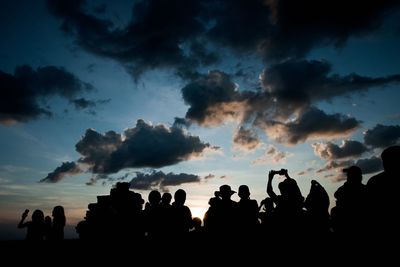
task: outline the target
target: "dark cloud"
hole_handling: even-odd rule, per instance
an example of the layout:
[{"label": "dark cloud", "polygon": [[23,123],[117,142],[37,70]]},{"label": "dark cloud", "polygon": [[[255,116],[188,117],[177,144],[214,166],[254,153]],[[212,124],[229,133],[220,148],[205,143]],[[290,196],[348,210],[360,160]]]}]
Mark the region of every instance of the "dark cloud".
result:
[{"label": "dark cloud", "polygon": [[384,148],[393,145],[399,144],[400,140],[400,126],[398,125],[393,125],[387,126],[379,124],[377,124],[374,128],[370,129],[367,130],[364,134],[364,140],[365,144],[373,147],[374,148]]},{"label": "dark cloud", "polygon": [[383,170],[383,167],[381,159],[375,156],[374,156],[370,158],[361,159],[357,160],[354,165],[355,165],[361,168],[363,174],[369,174],[378,172]]},{"label": "dark cloud", "polygon": [[[307,54],[312,48],[324,45],[332,45],[339,46],[344,44],[350,36],[361,36],[378,29],[389,13],[400,5],[394,0],[381,2],[350,2],[343,0],[330,0],[322,2],[315,0],[298,1],[284,0],[270,0],[266,1],[252,0],[240,0],[236,1],[222,0],[215,0],[210,6],[210,16],[215,22],[208,33],[211,40],[238,51],[259,51],[265,59],[279,59],[291,57],[301,57]],[[357,19],[353,18],[357,13]]]},{"label": "dark cloud", "polygon": [[330,160],[346,158],[359,156],[369,149],[362,143],[358,141],[348,140],[344,140],[340,146],[337,145],[331,142],[323,143],[316,143],[312,145],[314,149],[314,153],[323,159]]},{"label": "dark cloud", "polygon": [[62,180],[65,176],[69,176],[76,175],[82,173],[82,171],[78,164],[74,162],[63,162],[61,166],[57,167],[53,172],[49,173],[46,177],[39,181],[41,182],[56,183]]},{"label": "dark cloud", "polygon": [[353,165],[355,165],[361,168],[363,174],[369,174],[378,172],[382,170],[383,168],[382,164],[381,159],[375,156],[370,157],[372,158],[367,158],[356,160],[333,161],[328,161],[325,166],[317,171],[317,173],[322,173],[322,172],[335,170],[337,174],[331,176],[334,176],[334,181],[341,181],[346,179],[346,177],[343,173],[343,169]]},{"label": "dark cloud", "polygon": [[347,160],[343,161],[328,161],[324,167],[322,168],[317,170],[317,173],[326,172],[324,171],[336,170],[334,169],[340,170],[344,168],[349,166],[354,165],[354,161],[352,160]]},{"label": "dark cloud", "polygon": [[261,81],[263,86],[279,104],[279,115],[286,114],[290,116],[293,112],[301,110],[308,107],[313,103],[323,100],[330,100],[335,97],[339,96],[348,95],[353,93],[362,92],[374,87],[382,87],[394,83],[400,82],[400,75],[393,75],[385,77],[373,77],[361,76],[355,73],[345,76],[331,73],[332,69],[331,64],[326,61],[318,60],[302,60],[290,59],[267,68],[263,72],[261,76]]},{"label": "dark cloud", "polygon": [[78,99],[73,99],[69,101],[74,105],[77,110],[89,109],[88,113],[89,112],[94,112],[93,107],[94,109],[97,105],[101,104],[101,105],[109,103],[111,100],[112,99],[94,100],[90,100],[83,98],[76,98]]},{"label": "dark cloud", "polygon": [[259,125],[261,128],[265,129],[269,137],[281,143],[293,145],[303,142],[309,139],[330,138],[344,136],[348,135],[357,129],[360,125],[360,121],[353,118],[350,118],[338,113],[334,114],[327,114],[323,111],[316,108],[312,107],[297,118],[295,120],[285,123],[277,121],[261,121]]},{"label": "dark cloud", "polygon": [[148,190],[159,189],[163,191],[168,191],[167,186],[174,186],[181,185],[185,183],[197,183],[201,181],[201,178],[197,175],[189,174],[185,173],[175,174],[171,172],[169,173],[165,173],[161,171],[155,171],[148,173],[136,172],[136,177],[133,178],[130,183],[130,187],[133,189],[144,190]]},{"label": "dark cloud", "polygon": [[235,0],[206,0],[198,1],[176,0],[160,0],[138,1],[133,4],[131,21],[124,27],[118,28],[109,20],[90,14],[85,7],[85,1],[77,0],[47,0],[50,12],[61,19],[63,31],[73,36],[77,44],[85,50],[96,55],[113,59],[121,63],[135,76],[146,70],[156,68],[174,68],[179,72],[199,66],[214,63],[218,58],[217,54],[209,49],[210,45],[222,46],[237,52],[259,54],[266,60],[291,58],[304,56],[313,48],[328,45],[342,46],[350,36],[361,36],[379,29],[386,17],[399,6],[399,2],[394,0],[362,2],[350,2],[343,0],[329,0],[322,2],[315,0],[300,1],[282,0]]},{"label": "dark cloud", "polygon": [[93,89],[92,85],[87,83],[83,82],[73,74],[60,67],[50,66],[40,67],[35,70],[27,65],[16,67],[13,75],[0,71],[0,123],[6,124],[26,121],[34,119],[44,115],[49,117],[52,113],[44,102],[55,95],[69,100],[73,100],[75,96],[85,91]]},{"label": "dark cloud", "polygon": [[361,122],[353,118],[349,118],[341,114],[327,114],[314,106],[318,101],[330,100],[336,97],[349,95],[359,92],[363,92],[371,88],[382,87],[400,81],[400,75],[395,75],[384,77],[368,77],[355,74],[344,76],[331,73],[331,66],[327,61],[309,60],[295,60],[291,59],[271,66],[265,69],[261,76],[262,87],[254,90],[240,90],[239,86],[233,80],[231,75],[217,70],[211,71],[205,75],[201,75],[182,88],[182,95],[185,102],[189,107],[185,116],[186,120],[204,126],[217,126],[228,121],[237,121],[242,125],[246,125],[265,130],[268,135],[280,143],[295,144],[314,138],[327,138],[347,136],[359,127]]},{"label": "dark cloud", "polygon": [[174,127],[169,128],[163,125],[152,125],[148,124],[142,120],[138,120],[135,127],[126,129],[123,134],[119,134],[113,131],[109,131],[104,134],[99,133],[92,129],[88,129],[83,137],[76,145],[76,150],[83,156],[78,162],[89,164],[94,173],[114,173],[126,168],[150,167],[155,168],[171,165],[187,160],[193,157],[199,156],[207,149],[217,149],[212,147],[207,143],[200,141],[199,137],[189,135],[180,128]]},{"label": "dark cloud", "polygon": [[81,110],[79,109],[83,109],[92,108],[96,106],[96,102],[91,100],[88,100],[84,98],[77,98],[79,99],[75,99],[71,100],[71,103],[73,103],[76,109]]},{"label": "dark cloud", "polygon": [[249,151],[253,150],[260,146],[262,143],[261,141],[256,134],[250,129],[245,129],[242,125],[236,132],[233,138],[234,146],[236,148],[241,149],[239,150]]},{"label": "dark cloud", "polygon": [[136,77],[146,70],[157,68],[173,68],[184,71],[202,63],[214,62],[216,56],[205,48],[198,39],[205,28],[200,18],[202,11],[201,1],[171,0],[161,0],[139,1],[133,4],[131,21],[123,28],[116,28],[111,21],[100,18],[90,14],[85,9],[85,1],[57,0],[59,1],[48,0],[47,4],[52,14],[62,19],[62,28],[64,32],[73,36],[80,47],[89,52],[99,56],[113,59],[123,64],[130,73]]},{"label": "dark cloud", "polygon": [[230,76],[224,72],[215,70],[216,71],[211,71],[206,75],[204,75],[182,88],[182,95],[186,104],[190,106],[186,114],[186,119],[197,123],[201,125],[210,126],[216,126],[230,119],[237,119],[243,111],[243,103],[240,94],[237,90],[237,85],[232,80]]},{"label": "dark cloud", "polygon": [[188,128],[192,125],[191,124],[190,120],[189,120],[185,118],[183,118],[175,117],[174,120],[173,127],[179,127]]}]

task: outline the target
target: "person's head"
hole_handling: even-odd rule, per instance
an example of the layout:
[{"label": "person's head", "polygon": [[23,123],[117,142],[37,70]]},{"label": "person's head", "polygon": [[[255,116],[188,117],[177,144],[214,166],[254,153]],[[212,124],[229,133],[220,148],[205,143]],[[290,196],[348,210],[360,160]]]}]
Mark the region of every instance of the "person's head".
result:
[{"label": "person's head", "polygon": [[361,183],[362,179],[362,169],[357,166],[353,165],[348,168],[343,169],[343,172],[346,173],[347,178],[347,182],[354,184],[357,183]]},{"label": "person's head", "polygon": [[232,188],[228,185],[223,185],[221,186],[220,186],[219,190],[219,194],[223,200],[226,199],[230,199],[233,194],[237,192],[234,191],[230,189]]},{"label": "person's head", "polygon": [[202,220],[198,217],[194,217],[192,220],[193,225],[194,229],[200,229],[202,224]]},{"label": "person's head", "polygon": [[383,165],[385,172],[395,173],[396,172],[400,172],[399,170],[400,166],[400,146],[391,146],[382,151],[381,157]]},{"label": "person's head", "polygon": [[288,178],[278,184],[278,187],[282,196],[288,199],[296,200],[301,201],[301,199],[304,199],[298,186],[296,181],[295,180],[290,178],[289,180]]},{"label": "person's head", "polygon": [[268,197],[263,200],[264,211],[267,212],[272,212],[274,209],[274,203],[272,199]]},{"label": "person's head", "polygon": [[175,203],[183,205],[185,203],[186,199],[186,193],[183,189],[179,189],[175,192],[174,197]]},{"label": "person's head", "polygon": [[161,199],[161,195],[159,191],[155,190],[153,190],[149,193],[148,198],[148,200],[151,205],[157,205],[159,204]]},{"label": "person's head", "polygon": [[164,204],[169,205],[171,203],[172,197],[171,193],[167,192],[164,192],[162,196],[161,201]]},{"label": "person's head", "polygon": [[242,199],[248,199],[250,197],[250,193],[249,188],[247,185],[243,185],[239,186],[238,192],[238,196]]},{"label": "person's head", "polygon": [[64,217],[65,215],[63,206],[56,206],[53,208],[52,215],[54,217]]},{"label": "person's head", "polygon": [[42,210],[37,209],[33,212],[32,217],[32,222],[39,223],[44,223],[44,214]]}]

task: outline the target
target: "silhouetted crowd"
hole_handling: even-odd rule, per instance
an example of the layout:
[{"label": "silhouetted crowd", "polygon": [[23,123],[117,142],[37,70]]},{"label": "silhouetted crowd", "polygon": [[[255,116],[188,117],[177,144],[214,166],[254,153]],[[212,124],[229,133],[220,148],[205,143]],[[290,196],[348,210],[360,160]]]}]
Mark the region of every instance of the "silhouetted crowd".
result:
[{"label": "silhouetted crowd", "polygon": [[[129,190],[130,183],[118,182],[108,195],[97,196],[97,203],[90,203],[84,219],[77,224],[76,230],[81,240],[162,240],[188,238],[196,241],[209,240],[230,240],[235,239],[246,240],[281,240],[287,238],[294,240],[309,238],[321,240],[339,239],[382,238],[395,238],[391,235],[396,231],[399,224],[398,215],[400,146],[391,146],[383,151],[381,155],[384,171],[370,178],[366,184],[362,184],[362,170],[355,165],[343,170],[346,174],[348,180],[333,193],[337,204],[329,211],[330,199],[324,187],[316,181],[312,179],[309,194],[304,198],[296,181],[290,177],[286,169],[269,171],[267,186],[267,197],[258,204],[256,200],[250,198],[250,191],[247,185],[241,185],[238,189],[239,202],[234,201],[230,198],[236,193],[229,185],[222,185],[209,200],[209,207],[203,219],[197,217],[193,218],[190,209],[185,205],[186,192],[179,188],[173,196],[169,193],[161,193],[156,190],[150,192],[146,204],[140,194]],[[65,225],[64,209],[58,205],[53,211],[53,220],[48,215],[45,219],[42,211],[37,210],[33,213],[31,222],[24,222],[28,212],[24,213],[18,227],[28,227],[27,240],[63,240],[63,229]],[[279,194],[274,191],[272,184],[273,178],[277,175],[285,176],[284,180],[278,184]]]}]

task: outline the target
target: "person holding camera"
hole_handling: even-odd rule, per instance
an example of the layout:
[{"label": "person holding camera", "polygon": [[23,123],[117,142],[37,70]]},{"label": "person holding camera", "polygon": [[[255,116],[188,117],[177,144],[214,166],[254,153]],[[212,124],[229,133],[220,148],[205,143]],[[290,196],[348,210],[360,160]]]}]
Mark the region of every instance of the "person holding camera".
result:
[{"label": "person holding camera", "polygon": [[[272,170],[268,174],[267,193],[274,203],[276,207],[275,208],[275,213],[280,234],[286,234],[291,236],[296,235],[302,232],[303,225],[304,221],[304,210],[303,212],[304,199],[298,186],[296,181],[289,176],[287,169],[282,169],[278,171]],[[272,184],[273,179],[276,174],[286,177],[283,181],[278,184],[280,195],[276,194],[273,189]]]}]

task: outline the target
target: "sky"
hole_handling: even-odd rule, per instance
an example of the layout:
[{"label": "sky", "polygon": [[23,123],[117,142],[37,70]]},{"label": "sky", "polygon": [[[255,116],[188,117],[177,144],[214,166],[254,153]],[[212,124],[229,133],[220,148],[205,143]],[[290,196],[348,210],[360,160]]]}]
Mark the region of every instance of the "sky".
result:
[{"label": "sky", "polygon": [[[131,182],[131,190],[142,194],[144,200],[152,189],[173,193],[180,187],[187,192],[187,203],[194,216],[202,217],[208,206],[208,200],[222,184],[229,184],[235,192],[242,183],[249,186],[252,197],[259,202],[266,197],[267,174],[271,170],[288,169],[306,198],[313,178],[325,187],[330,197],[331,207],[335,205],[334,193],[345,180],[342,169],[357,164],[363,171],[363,182],[382,170],[380,154],[385,147],[400,143],[400,49],[400,2],[393,0],[368,2],[336,0],[319,1],[315,0],[292,1],[286,0],[145,0],[141,1],[67,0],[0,0],[0,239],[24,239],[25,231],[15,228],[23,211],[41,209],[49,216],[54,205],[64,205],[67,217],[66,238],[76,238],[74,226],[84,218],[87,205],[96,201],[96,196],[108,194],[117,181]],[[276,177],[273,184],[275,191],[282,178]]]}]

